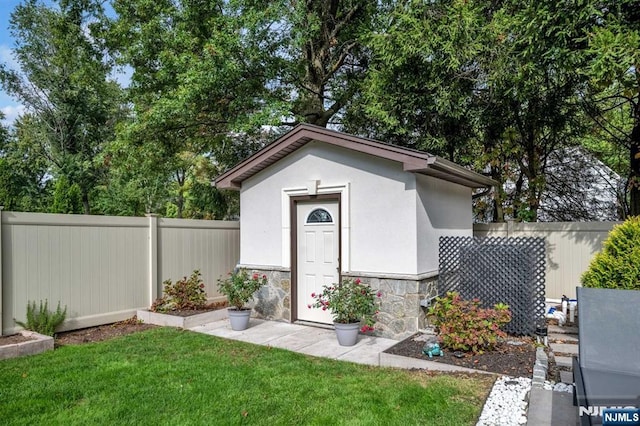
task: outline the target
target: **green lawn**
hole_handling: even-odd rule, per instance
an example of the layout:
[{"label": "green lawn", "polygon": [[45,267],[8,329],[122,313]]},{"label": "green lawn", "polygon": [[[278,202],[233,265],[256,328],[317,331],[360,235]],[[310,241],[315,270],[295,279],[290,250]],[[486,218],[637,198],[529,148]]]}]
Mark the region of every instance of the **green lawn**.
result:
[{"label": "green lawn", "polygon": [[417,424],[454,425],[475,424],[493,381],[492,377],[471,377],[428,374],[365,366],[311,357],[273,348],[263,347],[170,328],[158,328],[105,342],[65,347],[37,356],[0,361],[0,423],[5,424],[101,424],[105,425],[128,424],[142,425],[235,424],[294,425],[303,424],[402,425]]}]

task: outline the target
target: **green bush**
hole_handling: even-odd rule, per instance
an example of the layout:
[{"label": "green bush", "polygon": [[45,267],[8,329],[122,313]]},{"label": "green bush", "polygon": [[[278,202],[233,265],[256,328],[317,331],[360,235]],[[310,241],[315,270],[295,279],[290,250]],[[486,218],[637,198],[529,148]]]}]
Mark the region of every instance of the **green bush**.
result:
[{"label": "green bush", "polygon": [[581,280],[584,287],[640,290],[640,215],[627,219],[624,223],[614,227],[603,244],[603,248],[593,259],[588,269],[582,276]]},{"label": "green bush", "polygon": [[194,270],[189,278],[185,277],[173,284],[171,280],[165,280],[163,283],[163,296],[155,301],[149,309],[154,312],[165,312],[179,310],[197,310],[205,308],[207,297],[204,283],[201,278],[201,274],[199,270]]},{"label": "green bush", "polygon": [[499,328],[511,321],[511,313],[508,306],[504,304],[496,304],[493,309],[480,308],[481,303],[479,299],[463,300],[457,292],[448,292],[446,296],[437,298],[435,303],[429,310],[429,314],[433,319],[441,344],[446,348],[468,352],[481,353],[486,350],[493,350],[500,338],[506,338],[506,333]]},{"label": "green bush", "polygon": [[51,336],[55,335],[55,330],[62,324],[66,317],[67,308],[66,305],[63,311],[60,306],[60,302],[59,301],[55,312],[50,312],[48,308],[48,302],[46,299],[44,303],[40,301],[39,309],[37,309],[35,301],[27,303],[27,318],[26,322],[16,321],[18,325],[28,330],[34,331],[41,334]]}]

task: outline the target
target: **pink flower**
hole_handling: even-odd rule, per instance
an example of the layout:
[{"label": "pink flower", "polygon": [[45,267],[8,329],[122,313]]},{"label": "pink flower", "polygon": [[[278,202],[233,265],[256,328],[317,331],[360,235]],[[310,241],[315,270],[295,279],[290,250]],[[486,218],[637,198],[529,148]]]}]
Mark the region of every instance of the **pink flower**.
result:
[{"label": "pink flower", "polygon": [[358,285],[362,282],[361,281],[359,278],[355,280],[355,284]]},{"label": "pink flower", "polygon": [[262,277],[263,280],[266,280],[267,279],[266,275],[263,274]]},{"label": "pink flower", "polygon": [[254,273],[252,277],[253,280],[258,280],[259,277],[257,273]]},{"label": "pink flower", "polygon": [[324,311],[326,311],[327,307],[325,306],[323,306],[322,309]]},{"label": "pink flower", "polygon": [[313,307],[311,306],[313,305],[309,304],[306,306],[310,309]]},{"label": "pink flower", "polygon": [[382,294],[379,290],[376,295],[377,295],[378,299],[379,298],[383,295]]},{"label": "pink flower", "polygon": [[314,298],[316,297],[316,293],[314,291],[312,294],[311,292],[311,297]]}]

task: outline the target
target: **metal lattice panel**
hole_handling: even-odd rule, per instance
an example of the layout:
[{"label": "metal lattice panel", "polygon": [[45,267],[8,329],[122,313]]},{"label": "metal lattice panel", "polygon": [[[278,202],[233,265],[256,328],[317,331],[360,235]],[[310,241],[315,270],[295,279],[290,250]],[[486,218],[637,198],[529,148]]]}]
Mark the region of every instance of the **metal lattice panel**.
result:
[{"label": "metal lattice panel", "polygon": [[545,245],[544,238],[510,238],[490,237],[484,238],[462,237],[441,237],[439,245],[439,267],[438,290],[439,296],[443,296],[449,291],[456,291],[465,299],[479,298],[484,307],[491,307],[500,302],[508,304],[512,312],[512,321],[504,328],[508,333],[522,335],[533,335],[538,322],[544,321],[545,307]]}]

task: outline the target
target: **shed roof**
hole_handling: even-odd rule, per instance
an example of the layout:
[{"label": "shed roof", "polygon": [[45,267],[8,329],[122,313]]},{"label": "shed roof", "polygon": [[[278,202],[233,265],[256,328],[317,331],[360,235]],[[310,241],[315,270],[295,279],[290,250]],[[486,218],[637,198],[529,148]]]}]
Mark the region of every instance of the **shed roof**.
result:
[{"label": "shed roof", "polygon": [[335,145],[355,151],[402,163],[404,171],[423,174],[459,184],[471,188],[479,188],[497,185],[495,181],[487,177],[469,170],[443,158],[420,151],[401,147],[371,139],[364,138],[309,124],[299,124],[290,131],[256,153],[225,172],[216,178],[214,182],[216,187],[226,189],[240,189],[242,182],[300,148],[309,142],[314,141]]}]

